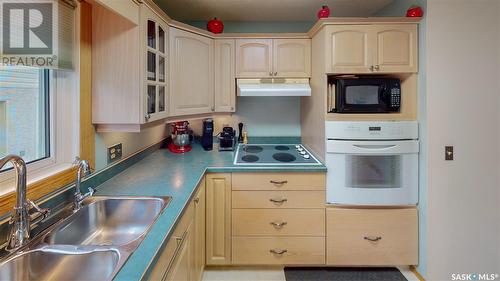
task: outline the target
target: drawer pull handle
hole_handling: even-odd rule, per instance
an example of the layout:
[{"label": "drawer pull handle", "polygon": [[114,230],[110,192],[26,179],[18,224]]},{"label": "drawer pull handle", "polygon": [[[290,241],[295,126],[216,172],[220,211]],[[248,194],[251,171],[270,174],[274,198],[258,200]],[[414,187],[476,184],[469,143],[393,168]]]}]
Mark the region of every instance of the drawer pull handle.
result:
[{"label": "drawer pull handle", "polygon": [[268,200],[276,204],[284,204],[282,203],[287,202],[287,199],[285,198],[279,199],[274,199],[272,198]]},{"label": "drawer pull handle", "polygon": [[198,204],[200,200],[199,198],[195,198],[194,201],[197,205]]},{"label": "drawer pull handle", "polygon": [[283,222],[271,222],[269,223],[275,227],[275,228],[280,229],[284,227],[282,226],[284,226],[288,223],[285,221]]},{"label": "drawer pull handle", "polygon": [[369,237],[365,236],[364,239],[372,242],[376,242],[382,239],[383,238],[379,236],[375,237]]},{"label": "drawer pull handle", "polygon": [[288,181],[286,180],[282,181],[278,181],[270,180],[270,183],[277,185],[282,185],[287,183]]},{"label": "drawer pull handle", "polygon": [[281,255],[287,252],[287,250],[285,249],[272,249],[271,248],[270,253],[274,254]]}]

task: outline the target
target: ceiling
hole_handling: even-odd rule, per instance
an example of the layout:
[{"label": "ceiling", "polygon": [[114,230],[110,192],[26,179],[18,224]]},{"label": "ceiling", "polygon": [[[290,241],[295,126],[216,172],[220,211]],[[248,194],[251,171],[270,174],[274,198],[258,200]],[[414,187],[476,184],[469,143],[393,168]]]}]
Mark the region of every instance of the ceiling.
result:
[{"label": "ceiling", "polygon": [[172,18],[179,21],[186,21],[207,20],[216,16],[224,21],[316,21],[316,12],[326,3],[331,9],[331,16],[342,17],[366,17],[372,15],[390,3],[394,2],[394,0],[153,0]]}]

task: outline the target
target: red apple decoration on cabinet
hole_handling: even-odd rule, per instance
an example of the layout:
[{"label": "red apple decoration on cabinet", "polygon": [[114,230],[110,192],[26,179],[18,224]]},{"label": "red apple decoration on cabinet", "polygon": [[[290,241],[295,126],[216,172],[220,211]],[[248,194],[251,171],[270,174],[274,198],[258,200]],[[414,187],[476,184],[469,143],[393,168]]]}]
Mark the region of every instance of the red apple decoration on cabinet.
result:
[{"label": "red apple decoration on cabinet", "polygon": [[412,6],[407,10],[406,17],[422,17],[423,15],[423,11],[421,7],[417,6]]},{"label": "red apple decoration on cabinet", "polygon": [[217,34],[222,33],[224,28],[224,24],[216,17],[215,16],[212,20],[208,21],[207,26],[207,30],[213,33]]},{"label": "red apple decoration on cabinet", "polygon": [[324,18],[328,18],[330,14],[330,10],[328,6],[327,5],[323,5],[321,9],[318,11],[317,15],[318,19]]}]

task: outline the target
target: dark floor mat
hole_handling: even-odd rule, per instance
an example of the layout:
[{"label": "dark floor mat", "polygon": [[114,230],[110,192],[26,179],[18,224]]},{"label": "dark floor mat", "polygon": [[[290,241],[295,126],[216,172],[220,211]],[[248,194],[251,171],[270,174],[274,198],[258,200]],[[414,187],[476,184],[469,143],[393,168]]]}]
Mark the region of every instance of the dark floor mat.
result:
[{"label": "dark floor mat", "polygon": [[285,273],[286,281],[408,281],[397,268],[341,268],[337,267],[325,268],[291,267],[285,267],[284,271]]}]

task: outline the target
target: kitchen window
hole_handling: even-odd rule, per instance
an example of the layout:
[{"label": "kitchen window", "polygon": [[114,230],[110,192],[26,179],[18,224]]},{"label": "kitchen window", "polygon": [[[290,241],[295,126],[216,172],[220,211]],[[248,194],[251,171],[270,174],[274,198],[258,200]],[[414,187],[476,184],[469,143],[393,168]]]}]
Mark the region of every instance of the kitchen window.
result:
[{"label": "kitchen window", "polygon": [[[77,89],[78,73],[66,70],[51,70],[34,68],[3,66],[0,69],[0,158],[10,154],[21,156],[27,164],[28,183],[44,178],[69,168],[79,152],[79,95]],[[0,195],[13,189],[14,172],[9,163],[0,172]]]},{"label": "kitchen window", "polygon": [[[14,154],[22,157],[27,164],[50,158],[51,154],[50,146],[51,142],[50,115],[51,111],[50,98],[50,71],[41,69],[13,67],[2,67],[0,70],[0,157],[4,157],[9,154]],[[11,166],[5,166],[1,172],[11,169]]]}]

